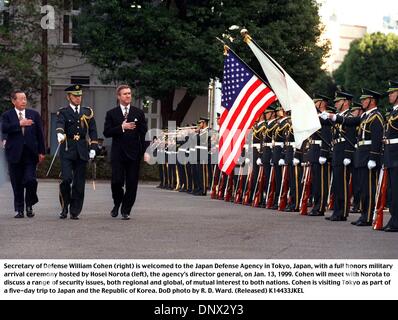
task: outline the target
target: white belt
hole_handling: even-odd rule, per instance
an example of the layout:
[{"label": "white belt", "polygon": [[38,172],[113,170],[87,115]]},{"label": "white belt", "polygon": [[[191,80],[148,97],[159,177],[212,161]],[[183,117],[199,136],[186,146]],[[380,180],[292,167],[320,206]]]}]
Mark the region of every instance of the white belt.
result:
[{"label": "white belt", "polygon": [[372,143],[372,141],[367,141],[363,140],[365,141],[360,141],[358,142],[358,146],[365,146],[373,144]]},{"label": "white belt", "polygon": [[258,149],[262,148],[261,147],[261,144],[259,143],[257,144],[253,144],[253,148],[254,147]]},{"label": "white belt", "polygon": [[282,142],[275,142],[274,141],[273,146],[278,147],[276,146],[280,147],[283,147],[284,145],[284,143]]},{"label": "white belt", "polygon": [[192,152],[193,152],[197,149],[193,148],[188,149]]},{"label": "white belt", "polygon": [[346,140],[345,138],[338,138],[340,139],[335,139],[333,142],[333,144],[337,144],[343,142],[347,141]]},{"label": "white belt", "polygon": [[294,142],[289,142],[285,143],[285,146],[294,146],[295,145]]},{"label": "white belt", "polygon": [[388,145],[397,144],[398,144],[398,139],[386,139],[385,141],[384,139],[384,144]]},{"label": "white belt", "polygon": [[196,146],[196,149],[207,150],[208,148],[204,146]]},{"label": "white belt", "polygon": [[263,145],[264,147],[268,147],[272,148],[273,147],[273,143],[264,143]]},{"label": "white belt", "polygon": [[187,152],[187,149],[184,149],[180,148],[179,151],[183,152]]},{"label": "white belt", "polygon": [[311,141],[310,144],[313,145],[317,145],[322,146],[322,141],[320,140],[313,140],[315,141]]}]

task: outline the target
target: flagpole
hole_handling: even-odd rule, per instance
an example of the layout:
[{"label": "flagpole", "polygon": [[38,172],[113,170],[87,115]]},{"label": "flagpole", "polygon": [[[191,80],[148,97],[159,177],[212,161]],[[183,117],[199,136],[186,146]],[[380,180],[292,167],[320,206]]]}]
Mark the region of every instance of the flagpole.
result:
[{"label": "flagpole", "polygon": [[255,44],[257,48],[261,50],[278,70],[284,75],[285,75],[284,71],[276,64],[273,58],[260,46],[259,45],[249,34],[247,29],[242,29],[241,32],[241,34],[245,43],[248,44],[249,41],[253,42]]},{"label": "flagpole", "polygon": [[232,49],[221,39],[217,37],[215,38],[222,43],[225,47],[238,57],[247,68],[254,74],[264,83],[272,90],[272,88],[270,84],[266,81],[244,61],[236,52]]}]

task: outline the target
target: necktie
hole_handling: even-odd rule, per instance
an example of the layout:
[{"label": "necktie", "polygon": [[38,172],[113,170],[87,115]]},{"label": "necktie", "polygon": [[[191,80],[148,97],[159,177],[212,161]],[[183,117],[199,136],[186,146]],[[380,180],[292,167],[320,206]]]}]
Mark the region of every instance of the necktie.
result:
[{"label": "necktie", "polygon": [[79,113],[78,106],[76,106],[75,109],[75,114],[78,115]]},{"label": "necktie", "polygon": [[[19,112],[19,119],[20,121],[24,119],[22,112]],[[25,127],[22,127],[22,133],[24,136],[25,131]]]},{"label": "necktie", "polygon": [[124,117],[127,121],[128,115],[128,109],[129,108],[125,107]]}]

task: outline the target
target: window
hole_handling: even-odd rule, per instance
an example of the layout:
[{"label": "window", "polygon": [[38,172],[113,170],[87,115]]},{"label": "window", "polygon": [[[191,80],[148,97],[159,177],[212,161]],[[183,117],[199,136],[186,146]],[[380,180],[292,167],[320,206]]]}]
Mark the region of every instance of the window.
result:
[{"label": "window", "polygon": [[64,10],[65,14],[63,16],[63,44],[77,44],[77,39],[76,34],[74,31],[77,27],[78,22],[77,17],[80,13],[80,8],[81,2],[76,0],[64,0]]},{"label": "window", "polygon": [[71,84],[90,85],[90,77],[88,76],[72,76],[71,79]]}]

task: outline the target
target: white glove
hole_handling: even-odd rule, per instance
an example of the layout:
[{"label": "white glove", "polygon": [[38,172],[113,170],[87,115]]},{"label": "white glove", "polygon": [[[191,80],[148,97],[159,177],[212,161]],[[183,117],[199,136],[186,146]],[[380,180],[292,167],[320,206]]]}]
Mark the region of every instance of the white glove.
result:
[{"label": "white glove", "polygon": [[320,118],[322,118],[324,120],[328,120],[329,118],[329,113],[325,112],[323,112],[320,114]]},{"label": "white glove", "polygon": [[285,166],[286,164],[284,159],[280,159],[278,164],[280,165],[278,166]]},{"label": "white glove", "polygon": [[59,144],[63,142],[65,139],[65,135],[61,133],[58,133],[57,135],[57,139]]},{"label": "white glove", "polygon": [[344,166],[346,166],[346,167],[350,165],[351,164],[351,160],[346,158],[345,160],[344,158],[343,164],[344,162]]},{"label": "white glove", "polygon": [[324,157],[319,157],[319,162],[322,166],[323,165],[327,162],[327,159]]},{"label": "white glove", "polygon": [[90,159],[94,159],[96,155],[96,151],[94,150],[90,150],[89,157]]},{"label": "white glove", "polygon": [[368,165],[368,169],[371,170],[375,168],[377,166],[375,161],[371,160],[369,160]]},{"label": "white glove", "polygon": [[294,166],[298,166],[300,164],[300,160],[296,158],[293,159],[293,164]]},{"label": "white glove", "polygon": [[262,161],[261,158],[258,158],[256,163],[257,163],[258,166],[261,166],[262,165]]},{"label": "white glove", "polygon": [[246,164],[250,164],[250,159],[248,158],[246,158],[245,161]]}]

